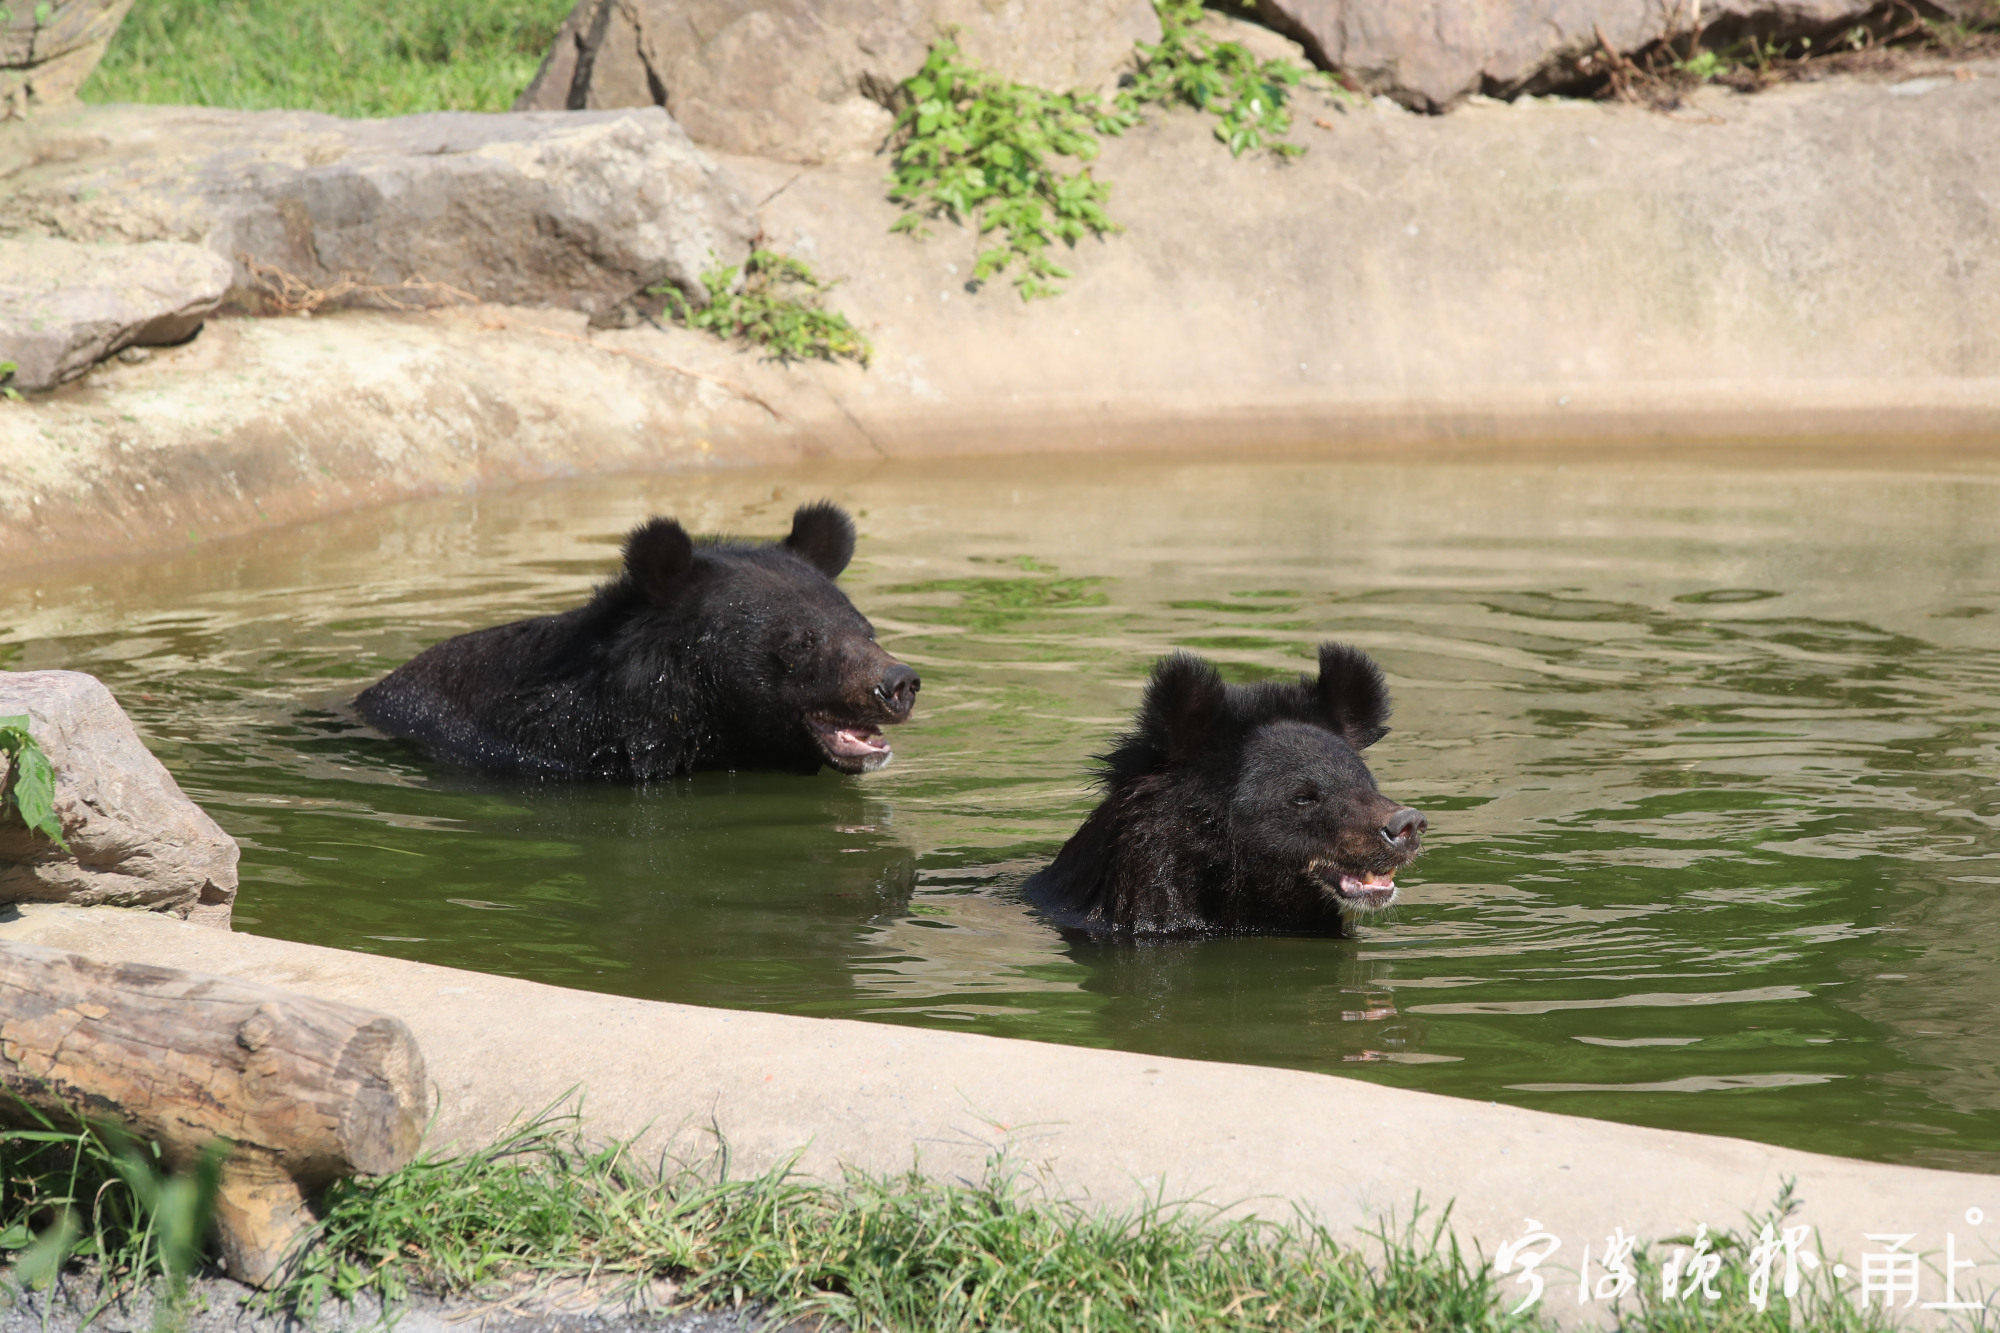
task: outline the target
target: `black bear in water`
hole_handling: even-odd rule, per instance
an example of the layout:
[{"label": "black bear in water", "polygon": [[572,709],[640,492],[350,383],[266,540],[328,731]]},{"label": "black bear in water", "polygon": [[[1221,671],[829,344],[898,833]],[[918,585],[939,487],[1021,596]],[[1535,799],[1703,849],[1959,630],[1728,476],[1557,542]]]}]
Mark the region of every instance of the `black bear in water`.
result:
[{"label": "black bear in water", "polygon": [[1118,935],[1172,935],[1259,931],[1345,934],[1347,913],[1385,908],[1395,897],[1394,872],[1416,857],[1427,824],[1422,814],[1382,795],[1358,752],[1385,735],[1390,703],[1380,670],[1365,653],[1331,642],[1320,647],[1318,679],[1229,686],[1207,661],[1182,652],[1156,664],[1135,725],[1101,761],[1105,798],[1047,867],[1026,883],[1029,898],[1064,925]]},{"label": "black bear in water", "polygon": [[354,702],[363,718],[384,732],[417,741],[439,756],[486,772],[557,779],[653,780],[704,768],[763,768],[811,772],[826,764],[849,774],[880,768],[893,754],[881,728],[907,719],[920,684],[917,673],[878,646],[871,626],[833,582],[852,557],[856,531],[844,510],[824,501],[797,509],[789,536],[774,545],[694,540],[671,519],[656,518],[635,529],[625,541],[623,571],[580,608],[464,634],[433,646],[361,693]]}]

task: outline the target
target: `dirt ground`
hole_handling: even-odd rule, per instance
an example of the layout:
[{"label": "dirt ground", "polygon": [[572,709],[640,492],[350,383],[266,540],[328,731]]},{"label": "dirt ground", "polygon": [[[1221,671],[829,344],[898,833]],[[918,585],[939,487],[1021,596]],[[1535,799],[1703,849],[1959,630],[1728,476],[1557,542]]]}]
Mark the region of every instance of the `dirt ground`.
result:
[{"label": "dirt ground", "polygon": [[424,1295],[386,1310],[377,1302],[324,1307],[308,1321],[263,1309],[255,1292],[227,1279],[213,1276],[193,1280],[178,1305],[170,1300],[163,1284],[156,1283],[108,1302],[89,1273],[74,1275],[59,1283],[52,1299],[44,1292],[10,1293],[6,1270],[0,1268],[0,1333],[73,1333],[84,1328],[99,1333],[343,1333],[392,1327],[403,1333],[756,1333],[773,1327],[760,1311],[673,1312],[671,1292],[653,1292],[657,1304],[651,1310],[610,1290],[595,1290],[568,1283],[549,1290],[523,1290],[503,1299],[442,1298]]}]

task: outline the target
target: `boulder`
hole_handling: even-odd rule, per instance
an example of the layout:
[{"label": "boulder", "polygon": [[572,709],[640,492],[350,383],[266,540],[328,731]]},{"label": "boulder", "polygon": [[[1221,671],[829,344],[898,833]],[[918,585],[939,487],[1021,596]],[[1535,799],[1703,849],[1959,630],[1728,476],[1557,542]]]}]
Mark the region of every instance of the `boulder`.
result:
[{"label": "boulder", "polygon": [[32,0],[15,0],[10,4],[0,4],[0,120],[73,100],[76,90],[97,65],[111,39],[135,0],[58,0],[53,5]]},{"label": "boulder", "polygon": [[88,244],[45,238],[0,239],[0,360],[17,364],[9,386],[28,390],[43,389],[72,378],[127,346],[171,345],[192,336],[229,290],[234,269],[228,260],[203,247],[182,243]]},{"label": "boulder", "polygon": [[[0,903],[31,901],[142,907],[227,929],[237,888],[237,843],[185,795],[145,745],[108,689],[91,675],[71,671],[0,672],[0,717],[28,715],[30,734],[46,754],[54,771],[54,809],[69,850],[23,825],[10,800],[0,818]],[[0,790],[11,791],[13,761],[0,754]]]},{"label": "boulder", "polygon": [[[1881,15],[1879,0],[1562,0],[1254,0],[1259,20],[1301,42],[1320,67],[1345,74],[1370,93],[1387,95],[1417,110],[1444,110],[1473,92],[1505,97],[1560,86],[1581,56],[1607,42],[1620,54],[1630,56],[1658,42],[1700,29],[1722,42],[1753,33],[1763,39],[1820,36]],[[1965,20],[1989,10],[1991,0],[1927,0],[1922,8]]]},{"label": "boulder", "polygon": [[357,304],[437,303],[431,297],[570,307],[603,317],[646,287],[667,280],[700,299],[699,275],[713,264],[741,262],[755,229],[749,206],[731,180],[658,107],[586,114],[436,113],[380,120],[351,120],[312,112],[103,106],[39,119],[0,144],[0,234],[40,233],[94,241],[172,240],[200,244],[235,263],[234,295],[246,303],[277,274],[293,291],[350,293]]},{"label": "boulder", "polygon": [[817,163],[872,153],[881,146],[895,119],[888,107],[897,85],[921,66],[931,45],[952,35],[969,58],[1011,80],[1059,90],[1109,88],[1132,63],[1134,43],[1158,41],[1161,27],[1149,0],[1079,0],[1061,5],[1031,0],[579,0],[517,109],[581,109],[664,105],[696,141],[719,150],[800,163]]}]

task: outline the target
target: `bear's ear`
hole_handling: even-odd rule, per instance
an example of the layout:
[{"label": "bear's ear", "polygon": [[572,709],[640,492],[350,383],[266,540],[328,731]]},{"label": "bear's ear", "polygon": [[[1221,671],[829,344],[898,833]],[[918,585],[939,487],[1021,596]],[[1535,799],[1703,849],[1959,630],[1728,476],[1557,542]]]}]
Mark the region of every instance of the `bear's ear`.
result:
[{"label": "bear's ear", "polygon": [[838,577],[851,560],[856,540],[855,526],[844,510],[828,500],[800,507],[795,513],[793,527],[783,544],[786,548],[803,557],[832,579]]},{"label": "bear's ear", "polygon": [[1356,751],[1367,747],[1389,732],[1386,722],[1390,712],[1390,700],[1381,669],[1363,652],[1350,646],[1329,642],[1319,649],[1319,679],[1313,687],[1324,724],[1344,738]]},{"label": "bear's ear", "polygon": [[694,565],[695,559],[692,540],[677,521],[657,516],[634,529],[627,538],[624,549],[625,572],[639,591],[656,603],[665,603],[671,599]]},{"label": "bear's ear", "polygon": [[1224,710],[1227,688],[1216,669],[1204,659],[1185,652],[1177,652],[1161,659],[1153,670],[1141,711],[1141,728],[1146,738],[1162,752],[1169,764],[1189,761],[1210,745]]}]

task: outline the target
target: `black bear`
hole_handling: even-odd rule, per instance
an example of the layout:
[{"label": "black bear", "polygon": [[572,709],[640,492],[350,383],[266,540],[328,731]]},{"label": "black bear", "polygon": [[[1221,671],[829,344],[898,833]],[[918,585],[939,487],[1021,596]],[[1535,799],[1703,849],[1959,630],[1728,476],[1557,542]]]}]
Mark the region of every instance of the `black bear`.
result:
[{"label": "black bear", "polygon": [[1029,898],[1064,925],[1116,935],[1170,935],[1262,931],[1346,934],[1348,913],[1384,908],[1395,898],[1394,872],[1416,857],[1427,823],[1422,814],[1382,795],[1358,753],[1388,732],[1389,698],[1380,670],[1363,652],[1329,642],[1319,649],[1319,677],[1232,687],[1201,657],[1176,652],[1156,664],[1135,725],[1100,762],[1106,796],[1050,864],[1025,885]]},{"label": "black bear", "polygon": [[920,685],[918,674],[877,645],[872,627],[833,582],[854,553],[855,530],[844,510],[824,501],[797,509],[789,536],[774,545],[693,539],[671,519],[655,518],[632,531],[624,545],[623,570],[580,608],[459,635],[426,650],[357,696],[360,716],[383,732],[417,741],[442,758],[495,774],[642,782],[709,768],[764,768],[810,772],[826,765],[850,774],[882,767],[893,755],[881,728],[907,719]]}]

